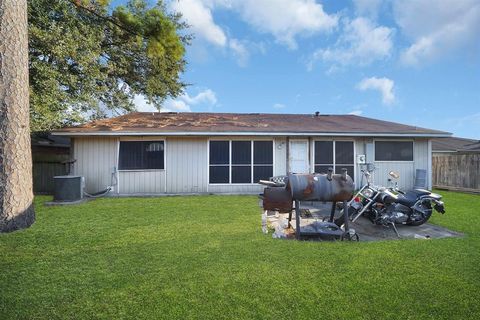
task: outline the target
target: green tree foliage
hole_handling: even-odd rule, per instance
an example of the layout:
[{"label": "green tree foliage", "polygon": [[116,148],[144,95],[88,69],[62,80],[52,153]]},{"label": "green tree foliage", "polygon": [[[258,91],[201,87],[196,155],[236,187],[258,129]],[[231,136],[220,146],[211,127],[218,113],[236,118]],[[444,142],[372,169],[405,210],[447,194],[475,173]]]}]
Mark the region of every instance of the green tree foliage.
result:
[{"label": "green tree foliage", "polygon": [[109,114],[119,114],[135,110],[133,99],[137,94],[143,95],[159,109],[165,98],[178,96],[186,85],[179,79],[186,63],[184,59],[185,48],[191,37],[183,32],[186,26],[181,22],[179,14],[168,14],[162,1],[150,8],[144,0],[130,0],[126,5],[113,8],[109,7],[109,0],[28,0],[29,33],[30,101],[32,131],[49,130],[61,126],[104,117]]}]

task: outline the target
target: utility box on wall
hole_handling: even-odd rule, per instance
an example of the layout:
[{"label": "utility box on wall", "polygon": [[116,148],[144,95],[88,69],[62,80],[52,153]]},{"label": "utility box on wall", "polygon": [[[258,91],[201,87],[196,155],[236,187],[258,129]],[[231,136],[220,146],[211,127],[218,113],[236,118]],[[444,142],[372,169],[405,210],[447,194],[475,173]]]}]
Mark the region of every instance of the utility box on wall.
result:
[{"label": "utility box on wall", "polygon": [[83,200],[84,179],[82,176],[54,176],[54,201],[59,202],[68,202]]}]

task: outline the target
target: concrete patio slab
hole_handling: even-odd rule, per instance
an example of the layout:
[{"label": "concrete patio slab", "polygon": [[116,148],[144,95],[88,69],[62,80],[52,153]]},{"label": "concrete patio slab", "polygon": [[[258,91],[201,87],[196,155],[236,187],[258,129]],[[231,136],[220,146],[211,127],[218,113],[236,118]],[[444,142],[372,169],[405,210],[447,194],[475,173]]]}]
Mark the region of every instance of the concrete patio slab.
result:
[{"label": "concrete patio slab", "polygon": [[[400,238],[399,238],[391,227],[387,227],[375,225],[368,219],[364,217],[360,217],[355,223],[351,223],[350,228],[354,228],[360,238],[360,241],[376,241],[406,239],[432,239],[454,237],[463,237],[462,233],[456,232],[443,227],[427,223],[420,226],[416,226],[396,225]],[[300,227],[303,232],[314,233],[318,233],[318,226],[324,219],[330,216],[331,203],[301,203],[302,215]],[[289,239],[295,239],[295,213],[292,214],[291,228],[283,229],[281,225],[285,226],[288,219],[288,213],[268,212],[267,217],[268,225],[279,235],[283,232],[283,236],[279,236]],[[318,237],[312,236],[308,239],[317,240],[322,240]],[[336,217],[340,214],[339,210],[336,210]]]}]

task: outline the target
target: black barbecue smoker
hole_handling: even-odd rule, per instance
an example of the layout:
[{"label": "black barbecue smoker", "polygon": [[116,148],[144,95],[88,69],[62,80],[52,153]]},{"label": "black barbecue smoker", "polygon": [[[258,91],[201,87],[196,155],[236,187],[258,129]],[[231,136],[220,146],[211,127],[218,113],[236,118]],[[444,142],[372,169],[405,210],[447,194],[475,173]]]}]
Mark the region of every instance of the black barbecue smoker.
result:
[{"label": "black barbecue smoker", "polygon": [[[260,184],[266,185],[264,192],[261,196],[264,210],[284,212],[289,212],[289,225],[292,218],[292,211],[295,210],[296,238],[301,239],[305,236],[318,236],[328,239],[353,240],[358,241],[359,239],[354,230],[349,228],[347,203],[352,198],[354,190],[354,183],[351,177],[347,173],[347,169],[342,169],[342,174],[333,174],[333,170],[329,169],[327,174],[298,174],[290,173],[282,183],[275,180],[271,181],[260,181]],[[317,232],[305,232],[301,230],[301,216],[300,201],[325,202],[332,202],[329,220],[317,223]],[[334,223],[334,218],[336,207],[338,202],[343,202],[343,207],[342,214],[344,215],[345,221],[344,229]]]}]

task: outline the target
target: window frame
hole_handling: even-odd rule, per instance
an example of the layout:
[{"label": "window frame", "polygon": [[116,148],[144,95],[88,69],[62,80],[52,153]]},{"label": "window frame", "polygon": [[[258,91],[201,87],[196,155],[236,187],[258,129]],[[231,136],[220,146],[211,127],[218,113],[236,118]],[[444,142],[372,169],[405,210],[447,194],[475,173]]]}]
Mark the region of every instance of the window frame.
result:
[{"label": "window frame", "polygon": [[[118,172],[151,172],[166,171],[167,167],[167,159],[166,155],[167,151],[167,140],[163,137],[146,137],[142,138],[128,137],[122,137],[117,142],[117,156],[116,163],[117,167],[116,168]],[[163,169],[120,169],[120,142],[163,142],[164,149],[163,152]]]},{"label": "window frame", "polygon": [[312,164],[311,173],[315,173],[315,166],[325,166],[331,164],[319,164],[315,163],[315,154],[316,150],[315,145],[316,141],[321,142],[325,141],[332,142],[333,146],[332,150],[333,154],[332,153],[333,159],[332,167],[333,169],[333,173],[335,173],[337,164],[336,163],[336,142],[352,142],[353,146],[353,160],[352,164],[339,164],[339,166],[353,166],[353,177],[351,177],[354,181],[356,180],[357,170],[356,156],[357,152],[356,147],[356,139],[345,139],[325,138],[319,137],[312,140]]},{"label": "window frame", "polygon": [[[374,139],[373,144],[373,154],[374,162],[385,163],[394,163],[398,162],[403,163],[414,163],[415,159],[415,140],[413,139]],[[376,157],[376,144],[377,140],[379,142],[411,142],[412,144],[412,160],[377,160]]]},{"label": "window frame", "polygon": [[[237,137],[233,138],[229,137],[225,138],[219,137],[209,138],[207,146],[207,177],[209,186],[249,186],[258,185],[258,183],[254,182],[254,170],[255,166],[254,161],[254,141],[268,141],[272,142],[272,174],[275,175],[275,140],[272,138],[263,138],[241,137]],[[229,182],[227,183],[210,183],[210,141],[229,141]],[[251,145],[251,162],[249,165],[251,168],[251,183],[232,183],[232,166],[236,166],[232,162],[232,141],[249,141]],[[269,166],[269,164],[261,164],[264,166]]]}]

